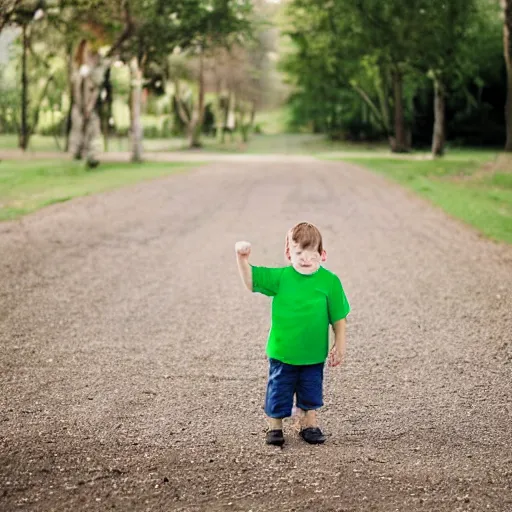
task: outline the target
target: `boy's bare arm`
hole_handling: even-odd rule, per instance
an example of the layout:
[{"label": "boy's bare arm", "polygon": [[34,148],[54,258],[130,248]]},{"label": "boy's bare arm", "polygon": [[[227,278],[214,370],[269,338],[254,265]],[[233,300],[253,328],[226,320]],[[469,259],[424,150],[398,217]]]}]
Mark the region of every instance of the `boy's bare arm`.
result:
[{"label": "boy's bare arm", "polygon": [[333,328],[335,335],[335,341],[329,358],[329,362],[330,366],[337,366],[342,363],[345,355],[346,328],[346,319],[342,319],[334,323]]},{"label": "boy's bare arm", "polygon": [[245,286],[249,291],[253,291],[252,274],[252,269],[249,263],[249,257],[251,250],[251,243],[242,241],[236,243],[235,248],[236,253],[237,257],[237,263],[240,275],[243,282]]}]

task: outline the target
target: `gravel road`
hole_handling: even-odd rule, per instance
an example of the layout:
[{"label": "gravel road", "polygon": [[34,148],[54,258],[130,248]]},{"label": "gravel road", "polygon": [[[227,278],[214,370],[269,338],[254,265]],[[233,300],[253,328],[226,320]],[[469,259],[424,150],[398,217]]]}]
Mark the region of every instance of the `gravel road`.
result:
[{"label": "gravel road", "polygon": [[[403,189],[357,167],[340,163],[305,161],[251,161],[216,162],[189,172],[47,208],[16,222],[0,223],[0,511],[293,511],[512,511],[512,248],[490,242]],[[348,352],[345,366],[327,371],[322,425],[329,439],[324,446],[306,446],[287,423],[287,444],[283,450],[264,445],[265,422],[262,409],[267,367],[264,351],[269,322],[270,299],[244,291],[235,268],[234,242],[243,238],[253,243],[252,263],[282,265],[284,235],[291,224],[309,219],[322,229],[328,254],[326,266],[340,275],[352,307],[348,325]]]}]

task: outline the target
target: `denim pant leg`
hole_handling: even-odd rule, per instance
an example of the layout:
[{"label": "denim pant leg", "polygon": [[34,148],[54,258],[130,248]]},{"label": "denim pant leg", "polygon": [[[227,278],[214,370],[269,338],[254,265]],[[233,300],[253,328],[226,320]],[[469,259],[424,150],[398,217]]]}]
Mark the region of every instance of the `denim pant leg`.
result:
[{"label": "denim pant leg", "polygon": [[300,373],[297,384],[297,407],[305,411],[320,409],[323,405],[323,379],[324,363],[300,366]]},{"label": "denim pant leg", "polygon": [[269,359],[269,375],[265,403],[265,412],[268,417],[279,419],[290,417],[292,413],[293,401],[300,369],[300,367],[284,363],[274,359]]}]

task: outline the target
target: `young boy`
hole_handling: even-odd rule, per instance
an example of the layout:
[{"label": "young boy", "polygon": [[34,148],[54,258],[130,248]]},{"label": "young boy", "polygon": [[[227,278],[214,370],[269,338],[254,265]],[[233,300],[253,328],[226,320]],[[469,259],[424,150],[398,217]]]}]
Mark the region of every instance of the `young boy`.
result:
[{"label": "young boy", "polygon": [[[237,242],[235,247],[239,271],[243,282],[249,290],[273,297],[272,308],[272,322],[266,353],[269,359],[269,375],[265,403],[265,412],[268,417],[270,427],[266,437],[266,444],[280,446],[284,445],[282,419],[291,416],[295,394],[298,409],[304,412],[300,435],[309,444],[322,444],[326,439],[318,426],[316,412],[323,404],[323,373],[325,361],[329,356],[329,366],[337,366],[343,361],[345,348],[345,326],[350,307],[339,278],[320,265],[326,258],[321,235],[316,226],[303,221],[288,231],[285,242],[285,258],[292,264],[286,267],[272,268],[254,266],[249,263],[251,245],[247,242]],[[334,326],[335,342],[329,355],[329,325]]]}]

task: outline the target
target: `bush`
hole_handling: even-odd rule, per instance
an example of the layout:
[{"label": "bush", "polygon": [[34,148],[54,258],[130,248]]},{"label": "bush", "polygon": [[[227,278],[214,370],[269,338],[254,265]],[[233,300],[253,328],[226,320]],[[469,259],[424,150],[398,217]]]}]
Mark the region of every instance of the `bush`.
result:
[{"label": "bush", "polygon": [[125,126],[120,126],[115,129],[115,135],[118,137],[128,137],[129,135],[129,127]]},{"label": "bush", "polygon": [[41,125],[37,128],[36,133],[46,136],[60,136],[66,133],[67,119],[63,117],[57,120],[52,124],[51,123],[47,124]]},{"label": "bush", "polygon": [[144,126],[143,131],[144,138],[152,139],[153,138],[159,138],[160,136],[160,131],[157,126],[153,125],[149,126]]},{"label": "bush", "polygon": [[143,120],[144,132],[144,137],[149,139],[154,138],[167,138],[173,136],[173,123],[171,117],[167,116],[162,116],[158,117],[152,116],[144,116]]}]

